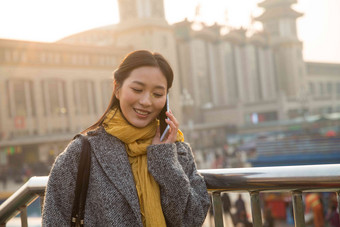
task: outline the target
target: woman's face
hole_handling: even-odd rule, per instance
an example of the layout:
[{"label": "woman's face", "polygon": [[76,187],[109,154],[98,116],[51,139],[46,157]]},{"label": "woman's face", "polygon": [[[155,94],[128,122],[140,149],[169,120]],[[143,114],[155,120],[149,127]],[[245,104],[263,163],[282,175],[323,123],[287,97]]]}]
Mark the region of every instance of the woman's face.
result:
[{"label": "woman's face", "polygon": [[129,76],[124,81],[120,88],[117,89],[116,96],[120,103],[120,107],[123,114],[129,123],[136,127],[141,128],[146,126],[158,116],[165,104],[166,100],[167,86],[167,82],[166,78],[163,74],[159,68],[150,66],[144,66],[135,69],[131,72]]}]

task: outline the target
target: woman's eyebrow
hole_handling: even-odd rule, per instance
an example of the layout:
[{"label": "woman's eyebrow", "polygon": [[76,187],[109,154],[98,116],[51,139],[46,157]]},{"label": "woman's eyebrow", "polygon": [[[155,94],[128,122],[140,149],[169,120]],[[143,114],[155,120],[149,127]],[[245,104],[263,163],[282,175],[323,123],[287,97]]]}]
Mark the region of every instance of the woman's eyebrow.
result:
[{"label": "woman's eyebrow", "polygon": [[158,85],[154,87],[157,89],[159,89],[166,90],[164,86]]},{"label": "woman's eyebrow", "polygon": [[145,86],[145,84],[139,81],[132,81],[132,83],[134,83],[138,84],[142,86]]},{"label": "woman's eyebrow", "polygon": [[[145,83],[138,81],[132,81],[132,83],[135,83],[142,86],[146,86]],[[166,88],[164,86],[160,85],[156,85],[155,88],[158,89],[166,90]]]}]

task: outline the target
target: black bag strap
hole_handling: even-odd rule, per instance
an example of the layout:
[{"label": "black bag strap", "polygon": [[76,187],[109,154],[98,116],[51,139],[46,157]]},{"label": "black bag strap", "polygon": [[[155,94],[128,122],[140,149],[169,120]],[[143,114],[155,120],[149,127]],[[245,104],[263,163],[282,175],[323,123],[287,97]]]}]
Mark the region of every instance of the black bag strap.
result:
[{"label": "black bag strap", "polygon": [[81,134],[77,134],[74,139],[78,137],[81,138],[81,144],[82,142],[80,158],[78,165],[77,180],[76,179],[75,195],[73,204],[72,208],[71,225],[72,227],[79,226],[84,226],[84,218],[86,199],[88,187],[90,171],[91,155],[91,146],[88,140],[87,136]]}]

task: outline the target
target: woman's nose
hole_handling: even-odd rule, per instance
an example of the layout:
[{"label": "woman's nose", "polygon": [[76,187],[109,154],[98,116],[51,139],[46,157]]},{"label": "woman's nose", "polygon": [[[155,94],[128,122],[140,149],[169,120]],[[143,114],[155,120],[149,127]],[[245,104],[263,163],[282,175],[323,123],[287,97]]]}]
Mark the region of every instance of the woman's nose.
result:
[{"label": "woman's nose", "polygon": [[151,97],[152,99],[151,94],[147,93],[145,93],[140,99],[139,101],[141,105],[146,106],[148,106],[152,104],[151,99]]}]

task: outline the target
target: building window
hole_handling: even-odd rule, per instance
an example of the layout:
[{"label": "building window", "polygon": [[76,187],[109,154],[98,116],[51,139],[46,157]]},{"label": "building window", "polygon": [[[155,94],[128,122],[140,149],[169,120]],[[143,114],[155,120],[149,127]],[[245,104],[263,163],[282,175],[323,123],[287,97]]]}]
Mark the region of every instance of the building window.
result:
[{"label": "building window", "polygon": [[11,81],[12,89],[11,95],[13,99],[12,99],[14,107],[13,109],[14,109],[11,115],[12,117],[19,116],[27,116],[27,106],[25,94],[25,81],[23,80],[19,80],[17,81]]},{"label": "building window", "polygon": [[320,96],[324,96],[325,94],[324,83],[322,82],[319,83],[320,91]]},{"label": "building window", "polygon": [[294,119],[301,116],[300,115],[300,114],[298,109],[291,109],[289,110],[288,111],[288,118],[290,119]]},{"label": "building window", "polygon": [[105,56],[101,56],[103,55],[99,56],[99,65],[103,65],[101,66],[105,65]]},{"label": "building window", "polygon": [[73,54],[71,58],[71,61],[73,65],[76,65],[78,62],[77,55],[75,54]]},{"label": "building window", "polygon": [[336,83],[336,93],[337,97],[340,97],[340,83],[338,83],[340,82]]},{"label": "building window", "polygon": [[66,85],[64,81],[57,79],[48,79],[43,81],[42,82],[43,89],[44,97],[43,95],[44,109],[45,115],[47,116],[51,115],[56,116],[61,116],[67,114],[67,108],[66,89]]},{"label": "building window", "polygon": [[256,124],[266,122],[277,121],[278,119],[278,113],[275,111],[271,111],[273,112],[257,112],[246,114],[245,119],[247,124]]},{"label": "building window", "polygon": [[22,79],[13,79],[7,81],[7,94],[9,106],[9,110],[8,112],[10,117],[16,117],[20,116],[24,117],[31,116],[35,116],[35,104],[33,94],[33,82],[28,80]]},{"label": "building window", "polygon": [[40,55],[40,59],[41,63],[45,63],[46,61],[46,55],[43,51]]},{"label": "building window", "polygon": [[11,55],[11,51],[9,50],[5,50],[5,55],[4,53],[5,57],[5,61],[7,62],[10,62],[12,58]]},{"label": "building window", "polygon": [[18,62],[20,59],[20,53],[18,51],[14,50],[12,53],[13,60],[14,62]]},{"label": "building window", "polygon": [[306,114],[308,113],[308,109],[301,106],[301,108],[296,109],[292,109],[288,110],[287,114],[289,119],[293,119],[297,118],[302,117]]},{"label": "building window", "polygon": [[318,108],[318,114],[327,114],[332,113],[332,109],[333,110],[331,106],[326,106]]},{"label": "building window", "polygon": [[168,40],[166,35],[165,34],[162,38],[162,44],[165,49],[168,45]]},{"label": "building window", "polygon": [[111,56],[111,62],[110,66],[114,66],[114,68],[117,64],[117,61],[115,57]]},{"label": "building window", "polygon": [[73,85],[74,95],[75,110],[76,114],[93,114],[97,112],[96,110],[95,101],[94,83],[92,81],[86,80],[80,80],[78,81],[74,81]]},{"label": "building window", "polygon": [[333,83],[329,82],[327,84],[327,91],[328,95],[331,95],[333,93],[333,89],[332,84]]},{"label": "building window", "polygon": [[27,61],[27,56],[25,52],[21,52],[21,62],[26,63]]},{"label": "building window", "polygon": [[55,53],[54,62],[54,63],[59,64],[61,61],[61,57],[59,53],[57,53],[56,55]]},{"label": "building window", "polygon": [[106,109],[107,105],[108,106],[110,99],[112,95],[113,89],[113,85],[112,80],[105,80],[101,82],[101,87],[103,100],[102,100],[104,108]]},{"label": "building window", "polygon": [[84,55],[86,56],[83,56],[84,60],[83,62],[85,65],[89,65],[90,63],[90,57],[88,55]]},{"label": "building window", "polygon": [[311,96],[314,96],[315,94],[315,87],[313,83],[311,81],[309,84],[309,92]]},{"label": "building window", "polygon": [[265,26],[266,30],[268,30],[269,31],[271,35],[279,35],[279,25],[277,21],[270,21],[266,23]]},{"label": "building window", "polygon": [[29,103],[31,107],[30,110],[31,108],[31,112],[32,116],[36,116],[36,105],[34,96],[34,92],[33,81],[30,81],[28,82],[29,86],[29,93],[30,103]]}]

